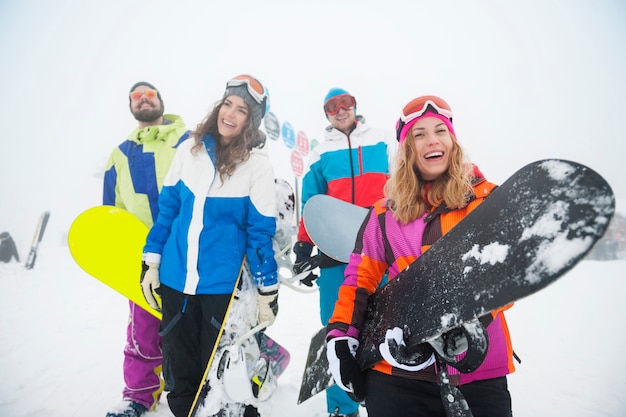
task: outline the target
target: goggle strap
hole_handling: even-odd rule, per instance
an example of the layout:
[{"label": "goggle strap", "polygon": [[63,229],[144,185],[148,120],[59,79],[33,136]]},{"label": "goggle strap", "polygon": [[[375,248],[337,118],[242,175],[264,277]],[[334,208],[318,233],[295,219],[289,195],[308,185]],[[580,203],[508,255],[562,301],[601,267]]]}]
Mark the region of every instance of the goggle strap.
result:
[{"label": "goggle strap", "polygon": [[[428,113],[428,109],[420,116],[418,116],[406,122],[405,122],[401,119],[398,120],[396,131],[396,138],[399,142],[400,140],[400,136],[404,127],[409,123],[414,120],[422,116],[427,113]],[[438,114],[438,115],[443,117],[449,120],[450,122],[449,128],[451,129],[452,118],[442,114]],[[454,133],[454,131],[451,132]]]}]

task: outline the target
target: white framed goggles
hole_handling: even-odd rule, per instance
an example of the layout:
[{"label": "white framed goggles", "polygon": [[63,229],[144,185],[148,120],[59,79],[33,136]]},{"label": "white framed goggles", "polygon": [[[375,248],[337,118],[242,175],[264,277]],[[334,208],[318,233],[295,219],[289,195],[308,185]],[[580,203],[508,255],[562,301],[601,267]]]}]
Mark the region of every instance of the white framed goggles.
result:
[{"label": "white framed goggles", "polygon": [[267,101],[268,96],[267,92],[265,88],[258,80],[251,76],[247,75],[240,75],[231,79],[227,83],[227,87],[235,87],[243,85],[247,86],[247,91],[256,102],[262,105]]},{"label": "white framed goggles", "polygon": [[423,96],[415,99],[408,103],[403,109],[400,119],[405,124],[421,116],[427,111],[429,106],[430,106],[439,114],[449,119],[452,119],[453,115],[451,108],[444,100],[436,96]]},{"label": "white framed goggles", "polygon": [[427,96],[421,96],[408,103],[403,109],[399,120],[396,126],[396,138],[400,141],[400,136],[404,126],[419,117],[423,116],[429,109],[443,116],[452,121],[453,115],[451,108],[446,101],[436,96],[429,95]]}]

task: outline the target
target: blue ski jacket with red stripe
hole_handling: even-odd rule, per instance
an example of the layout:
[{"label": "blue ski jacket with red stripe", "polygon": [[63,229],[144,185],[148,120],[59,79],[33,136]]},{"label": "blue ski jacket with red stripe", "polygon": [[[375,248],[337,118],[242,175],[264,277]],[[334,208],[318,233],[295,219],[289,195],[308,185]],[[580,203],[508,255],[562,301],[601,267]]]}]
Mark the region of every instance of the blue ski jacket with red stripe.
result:
[{"label": "blue ski jacket with red stripe", "polygon": [[[383,187],[388,178],[390,163],[396,143],[390,132],[377,128],[368,126],[361,116],[357,116],[357,121],[354,130],[348,135],[331,126],[326,127],[325,140],[312,150],[308,161],[309,167],[302,181],[302,208],[310,198],[317,194],[326,194],[363,207],[369,207],[383,197]],[[298,232],[298,240],[313,244],[301,220]]]}]

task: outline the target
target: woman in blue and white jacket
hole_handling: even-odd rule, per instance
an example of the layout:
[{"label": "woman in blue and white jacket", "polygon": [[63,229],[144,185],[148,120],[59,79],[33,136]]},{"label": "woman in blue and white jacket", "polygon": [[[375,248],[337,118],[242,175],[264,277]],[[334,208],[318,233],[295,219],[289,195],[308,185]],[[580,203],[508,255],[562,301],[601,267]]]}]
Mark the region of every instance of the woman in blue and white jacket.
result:
[{"label": "woman in blue and white jacket", "polygon": [[151,305],[158,307],[157,298],[161,295],[163,317],[161,328],[163,334],[164,375],[169,388],[168,403],[175,417],[188,416],[223,321],[245,257],[255,280],[259,293],[259,321],[273,322],[278,308],[277,301],[278,285],[276,264],[271,240],[275,232],[275,198],[273,169],[263,148],[265,136],[258,128],[267,111],[269,98],[263,85],[253,77],[242,75],[229,80],[223,98],[197,127],[191,138],[179,146],[159,197],[159,215],[148,235],[144,251],[144,265],[141,282],[145,297]]}]

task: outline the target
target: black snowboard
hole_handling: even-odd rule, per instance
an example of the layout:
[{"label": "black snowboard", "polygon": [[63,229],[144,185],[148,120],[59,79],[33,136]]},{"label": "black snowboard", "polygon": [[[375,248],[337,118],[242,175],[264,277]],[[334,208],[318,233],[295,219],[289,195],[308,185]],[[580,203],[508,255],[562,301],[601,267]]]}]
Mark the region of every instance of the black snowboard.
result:
[{"label": "black snowboard", "polygon": [[532,163],[521,169],[499,187],[465,219],[445,235],[411,265],[370,298],[365,325],[361,333],[358,360],[363,369],[382,359],[377,346],[384,341],[386,330],[398,326],[403,327],[405,340],[411,344],[423,343],[469,320],[479,317],[538,291],[555,281],[575,265],[604,233],[614,212],[614,195],[606,181],[594,171],[577,163],[559,160],[545,160]]},{"label": "black snowboard", "polygon": [[[591,169],[575,162],[553,159],[534,162],[522,168],[491,193],[487,199],[406,269],[370,297],[364,327],[361,332],[357,359],[363,370],[382,359],[378,346],[385,341],[386,330],[396,327],[402,328],[408,348],[428,341],[451,329],[536,292],[555,281],[572,268],[604,233],[614,212],[614,195],[606,181]],[[320,379],[326,378],[325,373],[318,371]]]}]

